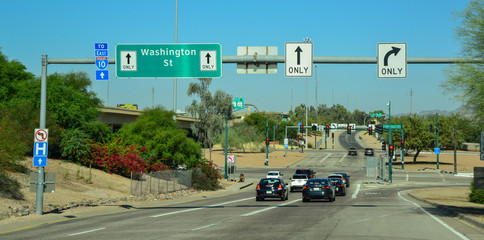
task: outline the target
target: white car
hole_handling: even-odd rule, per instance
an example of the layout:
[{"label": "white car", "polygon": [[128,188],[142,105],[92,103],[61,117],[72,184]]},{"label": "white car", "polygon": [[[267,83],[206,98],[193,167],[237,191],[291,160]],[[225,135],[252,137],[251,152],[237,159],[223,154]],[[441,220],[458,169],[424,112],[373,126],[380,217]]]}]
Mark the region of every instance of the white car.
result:
[{"label": "white car", "polygon": [[281,179],[283,178],[283,174],[279,171],[270,171],[266,174],[266,178],[277,178]]},{"label": "white car", "polygon": [[296,189],[300,189],[302,190],[304,186],[307,182],[308,180],[308,176],[305,174],[294,174],[292,178],[291,179],[290,191],[292,192],[296,190]]}]

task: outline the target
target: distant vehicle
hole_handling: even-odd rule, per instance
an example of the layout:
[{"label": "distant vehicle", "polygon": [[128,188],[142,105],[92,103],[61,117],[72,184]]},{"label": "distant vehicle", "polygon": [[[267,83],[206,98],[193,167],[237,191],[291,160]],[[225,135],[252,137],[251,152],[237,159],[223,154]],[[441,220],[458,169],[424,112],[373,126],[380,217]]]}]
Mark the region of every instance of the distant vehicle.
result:
[{"label": "distant vehicle", "polygon": [[365,151],[365,155],[372,156],[374,155],[374,149],[372,148],[366,148]]},{"label": "distant vehicle", "polygon": [[345,181],[346,185],[346,187],[349,187],[350,185],[350,176],[346,173],[342,172],[338,172],[333,174],[337,174],[342,175]]},{"label": "distant vehicle", "polygon": [[282,179],[283,178],[283,174],[279,171],[270,171],[266,174],[266,178],[278,178]]},{"label": "distant vehicle", "polygon": [[342,174],[338,174],[335,173],[331,174],[327,177],[330,179],[335,178],[341,179],[345,184],[346,186],[346,181],[343,175]]},{"label": "distant vehicle", "polygon": [[307,183],[304,186],[302,194],[302,198],[303,202],[306,202],[311,200],[312,199],[328,199],[329,202],[333,202],[335,199],[335,189],[333,185],[329,179],[325,178],[317,178],[313,179],[309,179]]},{"label": "distant vehicle", "polygon": [[308,180],[308,176],[305,174],[294,174],[292,178],[291,177],[290,190],[292,192],[296,190],[302,190],[304,185]]},{"label": "distant vehicle", "polygon": [[287,184],[284,183],[282,179],[276,178],[264,178],[259,181],[259,184],[257,184],[256,191],[256,201],[260,201],[265,199],[266,198],[278,198],[282,201],[288,200],[288,194]]},{"label": "distant vehicle", "polygon": [[335,189],[335,194],[337,195],[346,196],[346,184],[339,178],[331,178],[329,179],[333,182]]},{"label": "distant vehicle", "polygon": [[315,177],[316,172],[315,172],[311,169],[297,169],[295,173],[296,174],[303,174],[307,175],[308,179],[316,178]]},{"label": "distant vehicle", "polygon": [[357,155],[357,148],[351,147],[350,147],[348,151],[348,155]]}]

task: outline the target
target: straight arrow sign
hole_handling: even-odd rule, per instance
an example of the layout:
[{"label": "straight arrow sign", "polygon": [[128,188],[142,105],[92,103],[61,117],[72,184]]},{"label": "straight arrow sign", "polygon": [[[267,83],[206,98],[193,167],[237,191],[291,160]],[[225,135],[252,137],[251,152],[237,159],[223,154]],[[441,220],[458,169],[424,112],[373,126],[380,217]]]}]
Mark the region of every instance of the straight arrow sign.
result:
[{"label": "straight arrow sign", "polygon": [[299,45],[295,51],[297,54],[297,65],[300,65],[300,57],[302,50]]}]

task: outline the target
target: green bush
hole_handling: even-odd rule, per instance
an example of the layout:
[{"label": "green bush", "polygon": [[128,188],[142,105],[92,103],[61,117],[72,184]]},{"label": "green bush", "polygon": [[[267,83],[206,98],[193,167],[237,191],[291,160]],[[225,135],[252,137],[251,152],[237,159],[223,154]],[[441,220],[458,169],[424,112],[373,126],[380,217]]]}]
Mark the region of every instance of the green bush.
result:
[{"label": "green bush", "polygon": [[24,197],[20,190],[21,186],[19,182],[14,179],[11,179],[5,172],[0,170],[0,187],[1,185],[0,192],[0,197],[2,198],[6,198],[18,200],[22,200],[25,198]]},{"label": "green bush", "polygon": [[484,204],[484,189],[475,189],[474,187],[474,183],[472,180],[471,185],[471,192],[469,195],[469,201],[475,203]]},{"label": "green bush", "polygon": [[79,129],[67,129],[62,132],[62,140],[60,144],[61,152],[61,156],[66,159],[73,162],[80,162],[83,156],[85,156],[89,154],[90,145],[88,139],[88,135],[83,131]]}]

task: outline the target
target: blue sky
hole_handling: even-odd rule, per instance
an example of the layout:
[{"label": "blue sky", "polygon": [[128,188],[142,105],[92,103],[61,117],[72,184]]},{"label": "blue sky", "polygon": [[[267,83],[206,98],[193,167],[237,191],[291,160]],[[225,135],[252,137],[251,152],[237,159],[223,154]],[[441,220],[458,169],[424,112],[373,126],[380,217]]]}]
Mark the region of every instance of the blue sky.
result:
[{"label": "blue sky", "polygon": [[[223,56],[236,55],[238,46],[277,46],[279,55],[284,55],[285,42],[300,42],[308,36],[313,43],[313,56],[351,56],[376,57],[378,43],[395,42],[407,42],[407,57],[458,57],[461,50],[460,42],[455,38],[455,28],[460,21],[453,13],[464,10],[468,1],[443,0],[437,1],[406,0],[398,1],[383,0],[365,1],[212,1],[200,1],[178,0],[178,43],[221,43]],[[2,2],[2,13],[0,17],[0,49],[10,60],[17,59],[27,66],[28,71],[40,76],[42,54],[47,54],[49,58],[94,58],[94,43],[108,43],[109,57],[115,58],[115,44],[128,43],[173,43],[175,30],[175,0],[165,1],[65,1],[46,1],[20,0]],[[450,65],[440,64],[408,64],[406,79],[377,79],[377,64],[319,64],[317,69],[318,85],[318,104],[341,104],[351,111],[358,109],[367,112],[386,109],[386,103],[390,100],[392,104],[392,113],[410,113],[410,88],[413,92],[412,112],[419,112],[425,110],[454,110],[462,105],[450,96],[444,94],[440,85],[446,78],[445,70]],[[210,90],[214,92],[220,89],[236,97],[244,97],[246,103],[254,104],[262,111],[288,112],[290,108],[306,102],[310,105],[315,105],[315,78],[286,78],[284,74],[284,64],[278,64],[278,74],[236,74],[236,64],[223,64],[223,78],[214,78]],[[88,65],[48,65],[48,73],[76,71],[86,71],[92,78],[92,89],[105,105],[114,106],[118,104],[137,104],[142,108],[152,106],[152,89],[154,88],[154,104],[173,109],[173,79],[115,79],[115,65],[109,66],[110,81],[95,80],[96,65]],[[186,94],[188,84],[197,79],[177,79],[177,109],[182,110],[193,101]],[[306,98],[306,79],[309,91]],[[291,88],[294,95],[291,102]]]}]

